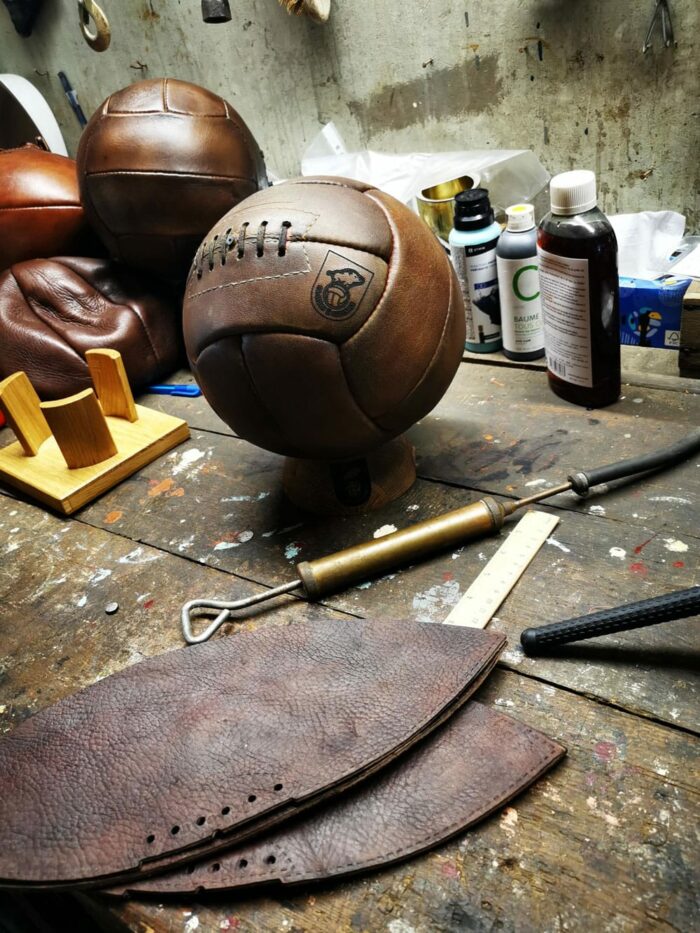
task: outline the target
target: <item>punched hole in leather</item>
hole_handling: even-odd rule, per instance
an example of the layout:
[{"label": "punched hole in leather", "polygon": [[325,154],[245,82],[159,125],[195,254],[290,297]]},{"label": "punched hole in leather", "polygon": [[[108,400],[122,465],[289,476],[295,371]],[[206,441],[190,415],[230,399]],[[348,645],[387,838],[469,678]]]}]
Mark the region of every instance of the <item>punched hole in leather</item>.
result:
[{"label": "punched hole in leather", "polygon": [[218,854],[215,861],[206,860],[143,881],[111,889],[107,894],[139,896],[189,895],[205,891],[242,890],[262,884],[297,885],[343,877],[400,861],[433,847],[475,825],[526,789],[565,755],[564,747],[533,728],[471,700],[442,725],[406,754],[357,787],[327,804],[246,843]]}]

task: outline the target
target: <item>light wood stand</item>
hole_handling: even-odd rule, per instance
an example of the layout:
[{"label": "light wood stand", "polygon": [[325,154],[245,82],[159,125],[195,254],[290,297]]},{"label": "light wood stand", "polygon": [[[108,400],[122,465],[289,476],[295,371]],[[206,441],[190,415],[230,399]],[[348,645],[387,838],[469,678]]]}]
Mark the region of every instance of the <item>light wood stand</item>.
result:
[{"label": "light wood stand", "polygon": [[25,372],[17,372],[0,382],[0,407],[17,438],[16,442],[0,450],[0,480],[64,514],[71,514],[165,452],[189,438],[189,427],[183,420],[135,404],[120,354],[116,350],[88,350],[85,354],[94,387],[62,400],[41,403]]},{"label": "light wood stand", "polygon": [[364,456],[348,460],[328,462],[324,461],[287,458],[283,469],[283,487],[292,502],[307,511],[324,515],[342,515],[362,513],[379,509],[400,496],[412,486],[416,478],[415,449],[404,436],[399,436]]}]

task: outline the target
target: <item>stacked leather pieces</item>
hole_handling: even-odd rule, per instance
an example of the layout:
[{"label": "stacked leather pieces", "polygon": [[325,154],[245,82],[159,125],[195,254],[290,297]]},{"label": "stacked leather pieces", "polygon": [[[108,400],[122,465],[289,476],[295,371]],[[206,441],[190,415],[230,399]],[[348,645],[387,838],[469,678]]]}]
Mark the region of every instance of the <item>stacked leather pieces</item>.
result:
[{"label": "stacked leather pieces", "polygon": [[216,854],[336,796],[389,764],[443,723],[463,704],[491,670],[505,641],[503,636],[478,630],[405,621],[311,621],[269,626],[202,645],[174,651],[130,667],[35,715],[0,740],[0,884],[19,888],[109,886],[133,881]]},{"label": "stacked leather pieces", "polygon": [[198,895],[208,891],[241,891],[267,884],[297,885],[343,877],[400,861],[433,847],[477,823],[516,796],[562,758],[566,749],[540,732],[471,700],[409,753],[334,801],[315,809],[253,841],[194,865],[106,892],[115,895]]}]

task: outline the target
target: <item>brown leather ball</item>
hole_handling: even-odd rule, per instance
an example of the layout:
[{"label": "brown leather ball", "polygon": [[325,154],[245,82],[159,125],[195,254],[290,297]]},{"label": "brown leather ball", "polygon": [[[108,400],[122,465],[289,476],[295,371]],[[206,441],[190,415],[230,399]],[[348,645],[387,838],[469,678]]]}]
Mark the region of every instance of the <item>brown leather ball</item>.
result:
[{"label": "brown leather ball", "polygon": [[70,252],[75,249],[84,250],[87,238],[98,239],[89,234],[80,201],[75,161],[66,157],[28,145],[16,149],[0,151],[0,272],[16,262]]},{"label": "brown leather ball", "polygon": [[62,257],[28,261],[16,264],[0,276],[0,380],[20,370],[24,370],[41,399],[48,400],[64,397],[92,386],[85,355],[85,350],[105,348],[121,352],[131,387],[137,390],[176,369],[181,357],[181,338],[177,303],[154,290],[153,285],[134,273],[108,260]]},{"label": "brown leather ball", "polygon": [[82,133],[77,156],[80,191],[86,213],[112,256],[132,266],[169,279],[184,279],[197,246],[210,226],[233,206],[268,183],[262,154],[251,132],[232,106],[219,96],[197,85],[174,79],[140,81],[111,95],[97,110]]},{"label": "brown leather ball", "polygon": [[435,406],[451,382],[464,350],[465,325],[463,301],[450,261],[435,237],[415,213],[388,195],[360,182],[331,177],[300,179],[259,192],[229,212],[211,230],[196,255],[183,303],[186,350],[197,379],[212,408],[242,437],[274,452],[305,458],[340,459],[364,454],[407,429]]}]

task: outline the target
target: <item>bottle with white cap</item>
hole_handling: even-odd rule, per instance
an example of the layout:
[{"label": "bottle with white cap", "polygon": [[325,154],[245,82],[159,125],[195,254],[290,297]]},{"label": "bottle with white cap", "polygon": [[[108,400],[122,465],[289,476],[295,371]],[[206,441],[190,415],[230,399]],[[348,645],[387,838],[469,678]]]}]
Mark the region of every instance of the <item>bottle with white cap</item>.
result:
[{"label": "bottle with white cap", "polygon": [[549,383],[553,391],[565,400],[588,407],[601,407],[616,401],[620,393],[619,283],[617,267],[617,243],[612,226],[597,206],[595,173],[578,169],[555,176],[550,183],[551,212],[544,217],[538,228],[539,274]]},{"label": "bottle with white cap", "polygon": [[501,311],[501,322],[503,354],[511,360],[528,361],[542,357],[545,352],[538,268],[537,243],[533,206],[529,204],[515,204],[506,209],[507,225],[498,242],[496,253]]}]

